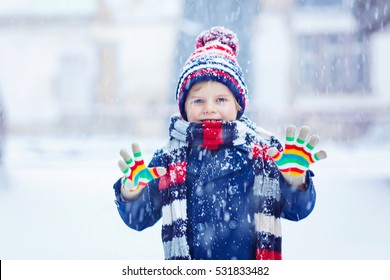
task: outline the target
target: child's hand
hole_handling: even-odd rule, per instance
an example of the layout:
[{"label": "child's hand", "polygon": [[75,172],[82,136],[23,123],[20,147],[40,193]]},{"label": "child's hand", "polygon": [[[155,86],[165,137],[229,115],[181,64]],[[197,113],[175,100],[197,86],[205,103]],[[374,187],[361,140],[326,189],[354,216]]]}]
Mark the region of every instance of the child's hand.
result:
[{"label": "child's hand", "polygon": [[315,153],[313,153],[314,148],[318,143],[320,139],[318,135],[314,135],[308,138],[310,130],[306,125],[300,128],[297,139],[295,136],[296,127],[292,125],[289,125],[286,130],[286,139],[284,151],[279,151],[276,147],[271,147],[268,151],[268,155],[272,158],[285,179],[289,185],[300,188],[305,185],[305,180],[306,170],[310,168],[308,167],[315,162],[326,158],[327,156],[326,152],[322,150]]},{"label": "child's hand", "polygon": [[119,167],[124,174],[122,181],[121,195],[127,200],[133,200],[148,183],[150,181],[158,178],[162,176],[166,173],[166,169],[163,167],[159,167],[147,168],[144,163],[139,145],[135,143],[132,145],[132,149],[134,158],[129,154],[127,150],[121,148],[120,154],[123,159],[118,162]]}]

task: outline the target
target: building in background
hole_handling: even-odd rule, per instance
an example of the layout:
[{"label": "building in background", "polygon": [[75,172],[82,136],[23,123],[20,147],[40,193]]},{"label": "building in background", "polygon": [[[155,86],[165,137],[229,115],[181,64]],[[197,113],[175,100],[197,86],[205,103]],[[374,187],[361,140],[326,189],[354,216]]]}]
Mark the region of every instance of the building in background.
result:
[{"label": "building in background", "polygon": [[354,0],[352,3],[352,12],[355,17],[357,21],[358,28],[358,32],[363,36],[369,36],[373,33],[383,31],[390,22],[390,4],[388,0]]},{"label": "building in background", "polygon": [[180,1],[174,0],[165,1],[163,6],[156,0],[138,1],[115,1],[93,0],[74,1],[60,0],[53,1],[37,0],[12,1],[4,0],[0,12],[0,81],[2,85],[9,118],[9,131],[21,133],[65,133],[69,134],[92,133],[129,133],[142,136],[161,135],[166,131],[167,123],[165,115],[173,112],[171,106],[167,106],[169,99],[174,100],[174,95],[168,96],[171,66],[176,39],[177,22],[180,10]]},{"label": "building in background", "polygon": [[378,33],[377,38],[362,36],[359,22],[377,18],[381,14],[389,15],[389,6],[381,1],[366,1],[365,5],[375,12],[355,17],[352,12],[356,4],[354,0],[289,0],[273,1],[263,0],[263,12],[259,17],[257,25],[256,46],[253,52],[257,57],[256,61],[257,87],[259,95],[255,96],[258,119],[264,121],[269,127],[273,127],[279,122],[283,123],[294,122],[309,125],[326,137],[348,140],[363,135],[376,123],[388,124],[390,116],[390,83],[386,77],[390,64],[389,56],[386,51],[390,37],[389,29],[383,24]]},{"label": "building in background", "polygon": [[0,165],[2,164],[4,155],[5,146],[4,141],[5,143],[6,133],[6,115],[5,108],[3,100],[3,93],[0,84]]},{"label": "building in background", "polygon": [[[181,0],[166,0],[162,6],[159,0],[115,0],[54,1],[40,0],[3,0],[0,12],[0,82],[7,114],[7,128],[12,133],[64,133],[76,135],[87,133],[124,133],[136,136],[166,136],[169,115],[176,112],[175,98],[172,86],[177,82],[178,61],[192,51],[183,46],[193,45],[192,38],[207,25],[241,24],[238,17],[246,17],[244,8],[238,5],[236,13],[231,5],[235,1],[231,0],[225,9],[207,3]],[[387,77],[390,66],[389,6],[385,0],[260,0],[247,2],[257,11],[250,11],[241,44],[251,43],[248,49],[242,48],[240,56],[244,59],[243,66],[250,80],[251,91],[247,114],[267,130],[284,133],[282,128],[288,123],[307,124],[326,138],[349,139],[363,135],[376,125],[385,128],[390,126],[390,81]],[[207,4],[208,12],[202,15],[200,6]]]}]

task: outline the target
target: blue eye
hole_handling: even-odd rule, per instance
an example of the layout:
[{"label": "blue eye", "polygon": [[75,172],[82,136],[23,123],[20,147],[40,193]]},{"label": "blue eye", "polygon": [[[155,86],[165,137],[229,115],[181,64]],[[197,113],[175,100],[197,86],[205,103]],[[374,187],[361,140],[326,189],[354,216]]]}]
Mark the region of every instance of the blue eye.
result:
[{"label": "blue eye", "polygon": [[202,104],[203,102],[203,100],[201,99],[194,99],[193,102],[195,104]]},{"label": "blue eye", "polygon": [[217,102],[220,103],[222,103],[228,100],[226,98],[220,97],[221,98],[217,98]]}]

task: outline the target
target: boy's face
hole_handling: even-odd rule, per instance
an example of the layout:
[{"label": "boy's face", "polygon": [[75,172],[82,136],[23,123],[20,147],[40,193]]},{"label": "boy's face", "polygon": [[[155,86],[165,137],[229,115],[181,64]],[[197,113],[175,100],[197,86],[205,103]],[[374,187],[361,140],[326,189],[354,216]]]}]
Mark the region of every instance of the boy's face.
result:
[{"label": "boy's face", "polygon": [[211,81],[202,82],[193,86],[190,90],[187,98],[185,102],[185,109],[189,123],[190,122],[200,123],[206,121],[232,121],[236,120],[238,109],[238,103],[230,90],[222,83]]}]

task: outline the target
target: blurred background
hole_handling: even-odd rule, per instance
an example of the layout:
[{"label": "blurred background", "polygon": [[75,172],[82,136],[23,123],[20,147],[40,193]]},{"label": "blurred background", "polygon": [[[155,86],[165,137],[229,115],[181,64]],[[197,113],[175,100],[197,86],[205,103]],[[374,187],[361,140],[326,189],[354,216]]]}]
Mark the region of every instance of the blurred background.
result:
[{"label": "blurred background", "polygon": [[320,148],[328,152],[329,158],[313,166],[318,196],[316,209],[308,218],[298,223],[284,222],[284,256],[288,259],[390,259],[389,223],[390,175],[389,160],[390,111],[390,0],[174,0],[0,0],[0,259],[163,259],[159,225],[140,233],[128,230],[120,220],[115,208],[112,186],[121,173],[116,165],[119,148],[140,141],[147,161],[166,141],[169,116],[177,112],[175,89],[181,67],[194,48],[194,41],[199,32],[216,25],[223,25],[236,32],[240,41],[239,62],[245,74],[250,99],[246,114],[259,125],[283,138],[286,124],[307,125],[321,136]]}]

